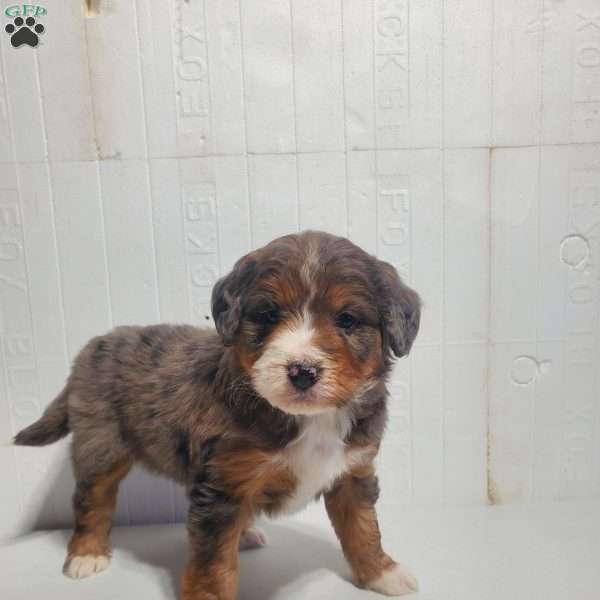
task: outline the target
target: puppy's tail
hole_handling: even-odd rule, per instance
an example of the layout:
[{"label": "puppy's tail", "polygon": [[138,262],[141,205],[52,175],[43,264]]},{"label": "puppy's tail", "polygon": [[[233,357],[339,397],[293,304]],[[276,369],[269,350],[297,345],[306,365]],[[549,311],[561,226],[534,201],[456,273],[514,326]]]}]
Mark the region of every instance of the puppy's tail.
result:
[{"label": "puppy's tail", "polygon": [[69,391],[67,386],[63,390],[53,401],[47,408],[41,418],[37,421],[17,434],[14,439],[14,444],[24,446],[41,446],[53,443],[66,436],[70,432],[68,417],[68,406],[67,402]]}]

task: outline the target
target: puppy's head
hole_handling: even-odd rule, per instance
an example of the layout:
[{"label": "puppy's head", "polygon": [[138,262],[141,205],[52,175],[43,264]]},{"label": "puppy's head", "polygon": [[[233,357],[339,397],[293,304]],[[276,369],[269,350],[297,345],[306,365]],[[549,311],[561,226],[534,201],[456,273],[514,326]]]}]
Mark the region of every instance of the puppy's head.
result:
[{"label": "puppy's head", "polygon": [[290,414],[315,414],[333,410],[350,402],[387,373],[393,356],[403,356],[409,352],[419,327],[420,303],[418,295],[403,283],[392,266],[369,255],[346,239],[318,232],[306,232],[280,238],[240,259],[230,274],[220,280],[213,289],[212,310],[216,327],[226,345],[232,345],[242,367],[248,374],[256,391],[274,406]]}]

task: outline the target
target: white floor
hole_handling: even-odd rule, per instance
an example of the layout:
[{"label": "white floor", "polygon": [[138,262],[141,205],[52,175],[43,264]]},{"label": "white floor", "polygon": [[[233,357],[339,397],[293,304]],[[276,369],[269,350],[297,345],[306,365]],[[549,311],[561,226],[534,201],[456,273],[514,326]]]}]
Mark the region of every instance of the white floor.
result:
[{"label": "white floor", "polygon": [[[391,554],[411,567],[420,580],[420,592],[410,597],[417,600],[600,600],[600,502],[574,502],[541,507],[493,507],[432,509],[381,509],[380,514],[386,547]],[[116,529],[113,534],[115,550],[113,564],[108,571],[88,580],[74,582],[61,576],[61,566],[69,533],[60,531],[35,533],[9,543],[0,548],[1,579],[0,596],[3,600],[68,600],[171,599],[177,596],[179,578],[186,554],[185,527],[171,525]],[[297,518],[264,524],[271,540],[267,548],[242,553],[240,600],[342,600],[375,599],[377,595],[356,589],[347,581],[348,571],[334,538],[318,506]]]}]

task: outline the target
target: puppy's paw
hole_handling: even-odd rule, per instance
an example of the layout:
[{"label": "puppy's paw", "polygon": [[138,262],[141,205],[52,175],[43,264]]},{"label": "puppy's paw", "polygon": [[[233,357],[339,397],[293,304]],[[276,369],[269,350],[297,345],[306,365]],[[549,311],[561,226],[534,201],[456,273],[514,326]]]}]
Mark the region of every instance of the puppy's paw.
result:
[{"label": "puppy's paw", "polygon": [[381,594],[389,596],[398,596],[417,591],[418,585],[416,578],[412,574],[409,569],[400,564],[396,563],[389,569],[383,572],[381,576],[366,585],[365,587]]},{"label": "puppy's paw", "polygon": [[266,535],[262,529],[255,527],[249,527],[242,535],[240,539],[239,549],[240,551],[263,547],[267,545],[267,539]]},{"label": "puppy's paw", "polygon": [[110,557],[103,555],[84,555],[82,556],[69,556],[66,560],[63,569],[63,573],[68,577],[74,579],[81,579],[86,578],[106,570],[110,564]]}]

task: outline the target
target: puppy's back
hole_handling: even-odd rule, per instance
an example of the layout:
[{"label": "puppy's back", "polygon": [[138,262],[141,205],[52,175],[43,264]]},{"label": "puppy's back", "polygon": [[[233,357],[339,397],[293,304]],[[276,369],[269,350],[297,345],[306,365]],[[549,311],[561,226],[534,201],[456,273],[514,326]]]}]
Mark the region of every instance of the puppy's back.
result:
[{"label": "puppy's back", "polygon": [[137,438],[140,444],[156,443],[159,430],[169,424],[185,418],[216,370],[224,349],[215,331],[184,325],[153,325],[149,326],[120,326],[105,334],[91,339],[77,355],[65,387],[39,420],[18,434],[14,442],[19,445],[43,445],[52,443],[72,432],[86,432],[90,435],[113,429],[119,430],[119,437],[133,444]]}]

